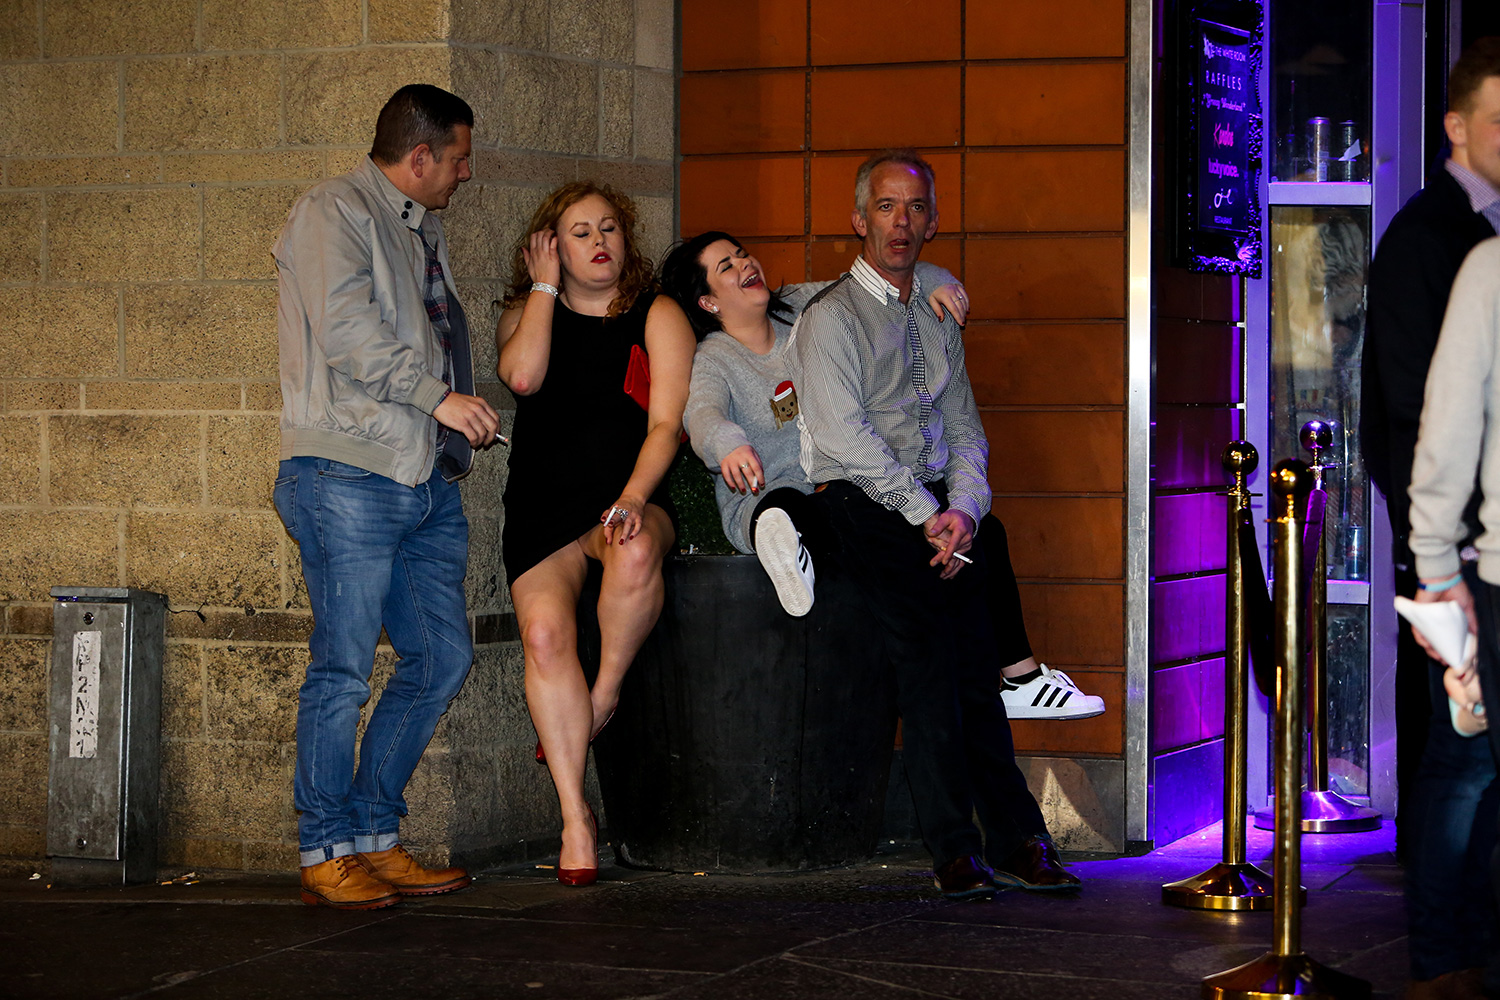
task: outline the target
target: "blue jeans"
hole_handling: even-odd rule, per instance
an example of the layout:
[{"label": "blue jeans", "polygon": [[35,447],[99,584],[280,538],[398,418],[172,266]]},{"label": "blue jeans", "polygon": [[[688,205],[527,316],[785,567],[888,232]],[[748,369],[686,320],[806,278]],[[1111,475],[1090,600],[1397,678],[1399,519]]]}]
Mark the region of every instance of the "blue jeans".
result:
[{"label": "blue jeans", "polygon": [[[274,504],[290,535],[300,545],[304,579],[314,617],[310,663],[299,696],[294,802],[298,810],[301,865],[308,866],[349,853],[385,850],[397,843],[400,817],[408,811],[402,794],[444,712],[463,684],[472,661],[472,642],[462,586],[467,564],[468,528],[458,488],[435,474],[415,488],[365,470],[322,458],[300,457],[281,462],[274,490]],[[355,771],[354,750],[362,705],[368,700],[374,653],[383,625],[399,660],[367,724]]]},{"label": "blue jeans", "polygon": [[1491,920],[1487,873],[1494,836],[1497,805],[1496,770],[1488,740],[1482,736],[1465,738],[1452,729],[1447,696],[1441,685],[1442,665],[1434,663],[1429,671],[1432,712],[1428,738],[1415,780],[1416,803],[1408,814],[1415,819],[1414,851],[1410,853],[1406,868],[1410,973],[1414,980],[1422,981],[1459,970],[1485,966]]},{"label": "blue jeans", "polygon": [[[1479,670],[1483,699],[1489,711],[1488,737],[1493,758],[1500,759],[1500,682],[1500,589],[1478,578],[1476,564],[1466,563],[1463,568],[1464,576],[1473,596],[1479,629]],[[1490,885],[1492,903],[1500,904],[1500,845],[1495,842],[1497,819],[1494,805],[1490,801],[1487,812],[1482,811],[1479,818],[1489,820],[1488,829],[1481,834],[1479,821],[1475,825],[1475,842],[1470,850],[1488,850],[1490,854]],[[1489,959],[1484,979],[1485,996],[1500,996],[1500,934],[1491,933],[1489,947]]]}]

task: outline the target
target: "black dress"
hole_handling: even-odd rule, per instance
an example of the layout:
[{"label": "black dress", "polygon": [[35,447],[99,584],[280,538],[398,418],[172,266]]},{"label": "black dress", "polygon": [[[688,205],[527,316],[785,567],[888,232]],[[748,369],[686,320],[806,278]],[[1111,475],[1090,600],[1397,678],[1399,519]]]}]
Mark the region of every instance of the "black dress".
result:
[{"label": "black dress", "polygon": [[[587,532],[618,497],[631,476],[647,431],[647,414],[623,389],[632,345],[644,347],[645,324],[655,294],[642,294],[627,313],[611,319],[574,313],[559,300],[555,301],[550,358],[541,388],[529,396],[517,396],[506,492],[501,555],[510,581]],[[665,477],[649,500],[671,513]]]}]

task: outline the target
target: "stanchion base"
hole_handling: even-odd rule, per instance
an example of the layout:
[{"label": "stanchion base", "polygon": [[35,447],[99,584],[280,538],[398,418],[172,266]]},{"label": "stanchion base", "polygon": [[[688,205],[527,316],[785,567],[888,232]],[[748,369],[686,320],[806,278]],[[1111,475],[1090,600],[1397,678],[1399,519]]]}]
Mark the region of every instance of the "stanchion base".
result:
[{"label": "stanchion base", "polygon": [[[1383,817],[1378,811],[1357,804],[1334,792],[1325,790],[1318,791],[1304,790],[1302,794],[1302,812],[1301,831],[1305,833],[1352,833],[1379,829]],[[1273,830],[1276,826],[1274,801],[1267,809],[1255,814],[1254,823],[1257,829]]]},{"label": "stanchion base", "polygon": [[1198,875],[1162,886],[1162,901],[1166,904],[1190,908],[1233,911],[1263,910],[1272,908],[1274,901],[1274,878],[1250,862],[1234,864],[1221,862]]},{"label": "stanchion base", "polygon": [[1368,1000],[1371,996],[1371,985],[1366,981],[1324,966],[1303,954],[1285,956],[1269,953],[1234,969],[1205,978],[1202,982],[1201,995],[1205,1000],[1275,1000],[1279,998],[1301,998],[1305,1000]]}]

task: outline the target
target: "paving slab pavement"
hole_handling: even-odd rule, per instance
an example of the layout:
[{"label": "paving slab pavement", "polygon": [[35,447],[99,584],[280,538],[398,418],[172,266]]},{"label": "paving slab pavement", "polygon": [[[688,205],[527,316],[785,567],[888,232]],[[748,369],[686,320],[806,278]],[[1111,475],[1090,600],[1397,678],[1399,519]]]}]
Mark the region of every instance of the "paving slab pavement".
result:
[{"label": "paving slab pavement", "polygon": [[[142,997],[288,1000],[292,997],[623,1000],[738,1000],[742,998],[1037,998],[1120,1000],[1198,997],[1201,978],[1253,959],[1270,948],[1271,914],[1186,911],[1161,904],[1159,884],[1195,874],[1219,858],[1217,826],[1140,858],[1068,859],[1086,883],[1079,894],[1002,893],[990,902],[947,902],[933,889],[930,862],[917,844],[890,844],[870,863],[826,871],[750,876],[641,872],[605,863],[593,888],[561,887],[550,868],[527,864],[481,872],[469,890],[365,913],[342,913],[299,903],[296,874],[162,871],[162,885],[65,889],[21,874],[0,881],[0,999],[97,1000]],[[1303,915],[1303,946],[1316,960],[1370,980],[1378,997],[1398,997],[1405,986],[1406,945],[1400,881],[1389,824],[1381,832],[1304,839],[1309,904]],[[1251,830],[1249,855],[1269,871],[1270,834]]]}]

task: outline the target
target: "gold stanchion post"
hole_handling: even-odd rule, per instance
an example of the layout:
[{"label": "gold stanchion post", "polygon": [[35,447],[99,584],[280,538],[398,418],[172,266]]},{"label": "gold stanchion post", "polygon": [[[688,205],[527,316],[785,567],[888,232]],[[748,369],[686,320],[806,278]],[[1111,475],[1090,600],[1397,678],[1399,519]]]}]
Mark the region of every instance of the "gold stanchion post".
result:
[{"label": "gold stanchion post", "polygon": [[1305,463],[1286,459],[1276,465],[1270,478],[1281,508],[1272,522],[1276,550],[1273,600],[1277,628],[1274,646],[1277,672],[1275,737],[1276,792],[1274,933],[1272,950],[1251,962],[1203,980],[1201,995],[1207,1000],[1268,1000],[1285,997],[1363,1000],[1371,995],[1370,983],[1322,965],[1301,952],[1300,902],[1301,775],[1304,746],[1304,609],[1297,598],[1302,569],[1301,511],[1312,486],[1312,475]]},{"label": "gold stanchion post", "polygon": [[[1309,747],[1307,788],[1303,793],[1302,828],[1305,833],[1340,833],[1379,829],[1382,815],[1376,810],[1359,805],[1330,790],[1328,765],[1327,562],[1326,545],[1319,544],[1311,594],[1314,639],[1309,667]],[[1324,471],[1335,466],[1325,458],[1333,441],[1333,428],[1328,422],[1313,420],[1303,425],[1300,435],[1301,444],[1312,453],[1315,489],[1323,489]]]},{"label": "gold stanchion post", "polygon": [[1222,861],[1198,875],[1162,886],[1163,903],[1190,908],[1237,911],[1269,909],[1273,899],[1273,877],[1246,859],[1248,670],[1245,590],[1246,582],[1240,555],[1240,526],[1249,516],[1252,495],[1246,481],[1258,464],[1258,454],[1251,443],[1237,440],[1226,446],[1220,458],[1224,469],[1234,477],[1228,496],[1226,608],[1225,713]]},{"label": "gold stanchion post", "polygon": [[[1307,787],[1302,792],[1302,831],[1310,833],[1349,833],[1379,829],[1382,817],[1378,811],[1351,801],[1328,788],[1327,568],[1326,544],[1319,538],[1309,596],[1309,615],[1312,639],[1307,668],[1308,696]],[[1321,491],[1324,485],[1324,473],[1336,465],[1326,457],[1333,441],[1334,429],[1327,421],[1310,420],[1301,428],[1300,441],[1312,454],[1313,489]],[[1274,823],[1274,806],[1256,815],[1256,826],[1270,830]]]}]

